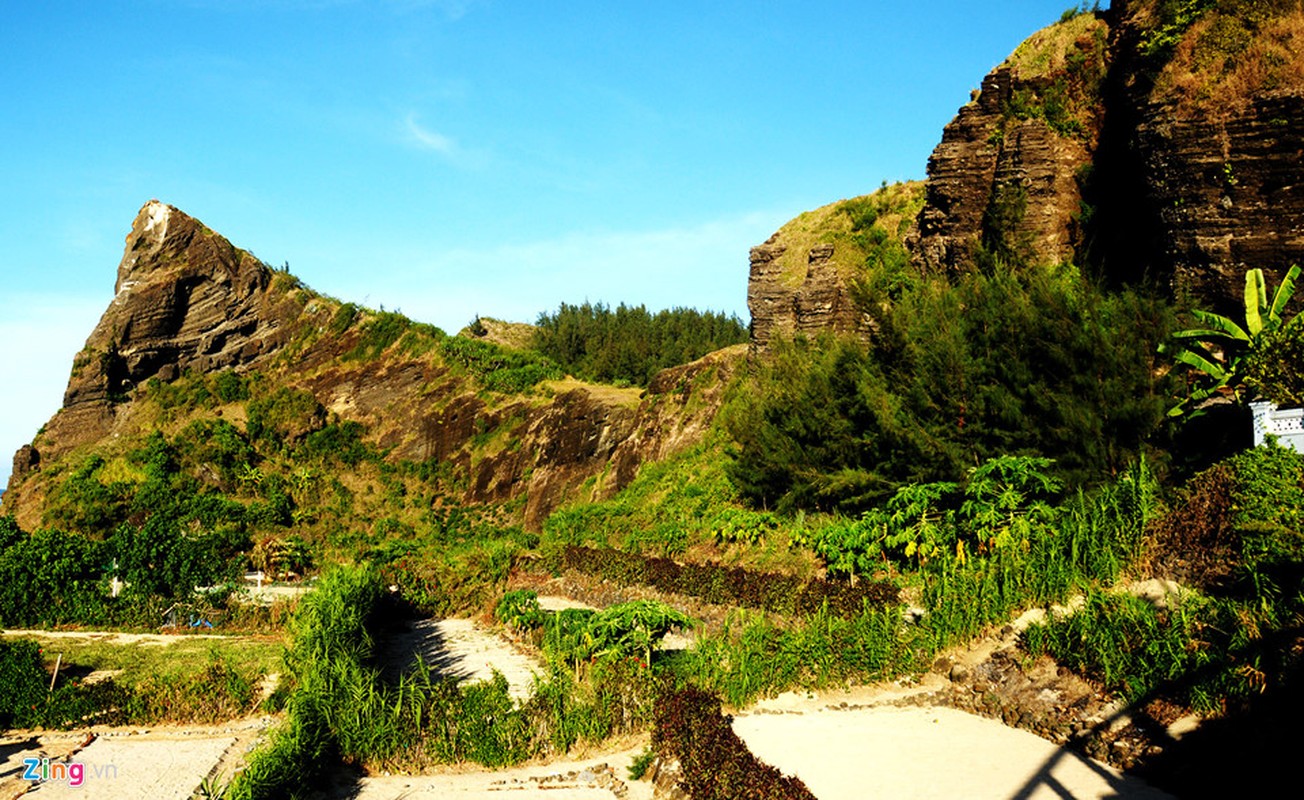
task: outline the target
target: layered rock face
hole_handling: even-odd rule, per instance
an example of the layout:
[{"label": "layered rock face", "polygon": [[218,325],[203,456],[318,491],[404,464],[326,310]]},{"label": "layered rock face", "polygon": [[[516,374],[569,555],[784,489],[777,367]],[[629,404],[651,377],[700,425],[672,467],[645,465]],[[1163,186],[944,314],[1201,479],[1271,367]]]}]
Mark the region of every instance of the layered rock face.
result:
[{"label": "layered rock face", "polygon": [[[1229,312],[1240,307],[1245,270],[1259,266],[1276,278],[1304,257],[1304,76],[1295,39],[1304,15],[1280,2],[1275,10],[1208,13],[1179,37],[1170,56],[1146,49],[1161,13],[1153,1],[1114,2],[1108,15],[1086,22],[1061,23],[1035,35],[984,80],[980,94],[948,126],[928,165],[928,199],[910,243],[916,264],[924,268],[965,269],[971,264],[974,244],[1012,250],[1034,262],[1095,261],[1117,278],[1131,281],[1147,274],[1169,281],[1176,295]],[[1091,44],[1109,30],[1100,70],[1092,66]],[[1045,49],[1057,39],[1068,58],[1045,57]]]},{"label": "layered rock face", "polygon": [[1070,260],[1081,241],[1082,182],[1092,160],[1103,120],[1097,99],[1104,75],[1106,22],[1085,15],[1034,35],[1007,61],[984,78],[979,92],[944,129],[942,139],[928,161],[927,201],[919,216],[917,229],[908,241],[916,265],[925,270],[957,271],[972,265],[976,246],[984,246],[998,255],[1048,263]]},{"label": "layered rock face", "polygon": [[775,338],[790,338],[796,335],[814,336],[825,331],[867,339],[875,324],[858,299],[857,280],[866,273],[866,264],[908,260],[902,242],[923,202],[924,186],[919,182],[886,185],[873,195],[838,202],[804,213],[789,222],[762,244],[751,249],[748,304],[751,315],[751,345],[754,352],[766,349]]},{"label": "layered rock face", "polygon": [[[1241,309],[1245,270],[1262,267],[1275,285],[1291,264],[1304,263],[1304,52],[1304,8],[1293,0],[1245,4],[1214,4],[1193,22],[1155,0],[1115,0],[1106,14],[1078,14],[1033,35],[982,81],[981,88],[947,126],[929,161],[925,203],[905,241],[916,270],[945,273],[974,269],[978,248],[1007,261],[1048,264],[1069,261],[1090,266],[1117,282],[1159,279],[1185,302],[1234,314]],[[863,334],[872,324],[853,303],[855,270],[830,268],[821,251],[802,250],[810,267],[798,277],[792,267],[791,245],[781,236],[753,249],[749,303],[753,318],[753,347],[764,349],[774,336],[827,331]]]},{"label": "layered rock face", "polygon": [[1304,263],[1304,95],[1282,95],[1257,98],[1249,108],[1218,119],[1176,119],[1166,105],[1149,106],[1135,139],[1146,160],[1150,200],[1164,233],[1162,258],[1168,263],[1177,292],[1204,300],[1223,312],[1232,313],[1243,307],[1241,296],[1246,269],[1263,268],[1274,285],[1292,264]]},{"label": "layered rock face", "polygon": [[[664,458],[700,440],[722,402],[723,382],[745,355],[742,345],[658,374],[646,392],[567,381],[553,396],[485,397],[482,387],[434,354],[412,355],[395,348],[374,358],[349,358],[362,333],[356,326],[336,335],[329,332],[340,304],[313,294],[290,275],[276,272],[181,211],[155,201],[144,206],[133,223],[117,274],[115,297],[76,358],[62,408],[39,435],[17,452],[4,506],[28,529],[40,528],[42,499],[50,486],[41,473],[75,449],[118,438],[129,443],[153,430],[156,411],[139,413],[141,389],[152,377],[165,384],[185,374],[259,370],[269,392],[280,386],[310,393],[319,407],[295,424],[290,438],[298,439],[323,427],[330,417],[362,423],[369,440],[400,461],[445,463],[466,479],[457,502],[497,504],[525,496],[524,523],[534,529],[583,482],[591,500],[608,496],[629,483],[646,460]],[[233,409],[237,423],[246,409]],[[486,436],[500,445],[485,446]]]},{"label": "layered rock face", "polygon": [[1079,240],[1076,220],[1081,210],[1082,195],[1078,177],[1091,162],[1094,141],[1060,135],[1044,119],[1011,117],[1008,110],[1014,93],[1021,89],[1007,66],[987,75],[977,98],[963,109],[946,128],[928,163],[927,204],[919,216],[917,232],[909,241],[917,264],[927,270],[962,270],[972,262],[975,247],[984,243],[1043,263],[1070,259]]},{"label": "layered rock face", "polygon": [[848,284],[830,264],[836,245],[822,242],[792,255],[805,261],[806,266],[794,287],[790,267],[781,260],[788,252],[790,246],[779,241],[777,233],[765,243],[751,249],[748,291],[748,307],[752,318],[751,339],[753,347],[764,349],[775,336],[790,337],[798,333],[814,335],[822,331],[862,335],[868,330],[868,320],[857,308]]},{"label": "layered rock face", "polygon": [[116,407],[133,388],[154,377],[170,381],[191,368],[201,372],[254,365],[284,341],[283,322],[288,310],[269,289],[274,274],[265,265],[179,210],[152,200],[135,217],[117,273],[115,296],[75,360],[65,394],[63,410],[51,422],[42,441],[41,456],[54,457],[75,446],[101,438],[111,429]]}]

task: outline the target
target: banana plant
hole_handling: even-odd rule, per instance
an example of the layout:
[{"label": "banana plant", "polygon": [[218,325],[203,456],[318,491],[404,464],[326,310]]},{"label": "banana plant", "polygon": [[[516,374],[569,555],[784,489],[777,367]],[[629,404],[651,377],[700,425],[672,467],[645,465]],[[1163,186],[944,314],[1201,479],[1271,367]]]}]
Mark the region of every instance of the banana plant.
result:
[{"label": "banana plant", "polygon": [[1225,316],[1201,310],[1191,311],[1192,315],[1203,327],[1182,330],[1171,335],[1171,341],[1160,345],[1160,352],[1170,355],[1174,361],[1203,374],[1202,385],[1192,389],[1187,397],[1168,411],[1169,417],[1179,417],[1213,395],[1227,391],[1239,402],[1244,389],[1248,356],[1256,350],[1265,335],[1283,326],[1285,308],[1293,295],[1300,270],[1299,265],[1290,268],[1269,302],[1265,279],[1261,269],[1251,269],[1246,274],[1244,297],[1245,312],[1243,325]]}]

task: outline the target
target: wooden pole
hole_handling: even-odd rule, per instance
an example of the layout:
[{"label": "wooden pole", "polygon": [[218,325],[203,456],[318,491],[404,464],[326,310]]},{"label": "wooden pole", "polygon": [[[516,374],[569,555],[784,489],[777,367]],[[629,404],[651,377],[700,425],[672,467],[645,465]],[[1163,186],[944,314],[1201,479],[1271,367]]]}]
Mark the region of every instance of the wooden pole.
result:
[{"label": "wooden pole", "polygon": [[52,694],[61,664],[62,654],[60,653],[57,658],[56,665],[51,681],[49,690]]}]

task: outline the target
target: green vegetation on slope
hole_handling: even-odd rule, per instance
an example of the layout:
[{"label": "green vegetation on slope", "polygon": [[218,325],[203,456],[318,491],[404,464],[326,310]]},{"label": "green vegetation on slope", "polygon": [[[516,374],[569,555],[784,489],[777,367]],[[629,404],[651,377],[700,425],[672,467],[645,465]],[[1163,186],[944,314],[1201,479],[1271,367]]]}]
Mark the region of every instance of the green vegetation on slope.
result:
[{"label": "green vegetation on slope", "polygon": [[1108,26],[1097,13],[1081,13],[1070,16],[1066,12],[1065,19],[1036,33],[1021,44],[1006,62],[1019,86],[1002,109],[1006,119],[1041,119],[1062,136],[1086,139],[1097,133],[1093,129],[1100,110],[1101,92],[1107,66],[1106,51]]},{"label": "green vegetation on slope", "polygon": [[562,303],[556,311],[541,313],[536,323],[533,347],[575,376],[596,382],[646,386],[654,374],[662,369],[687,363],[718,349],[747,341],[747,327],[735,316],[686,308],[677,308],[650,313],[643,305],[627,306],[623,303],[613,309],[601,303],[591,304],[587,301],[581,305]]},{"label": "green vegetation on slope", "polygon": [[1280,680],[1297,658],[1298,624],[1304,607],[1304,456],[1285,448],[1270,446],[1247,450],[1191,481],[1196,491],[1215,492],[1213,497],[1188,496],[1165,524],[1180,549],[1174,556],[1216,548],[1218,579],[1200,588],[1190,588],[1164,608],[1134,597],[1091,592],[1084,609],[1026,632],[1027,647],[1033,653],[1049,652],[1065,665],[1084,671],[1133,701],[1160,695],[1204,711],[1220,711],[1241,704]]},{"label": "green vegetation on slope", "polygon": [[960,480],[970,466],[1000,455],[1034,455],[1056,460],[1056,475],[1070,485],[1090,486],[1120,469],[1158,427],[1163,417],[1163,398],[1156,377],[1156,345],[1170,326],[1170,314],[1163,302],[1131,291],[1106,294],[1068,269],[1010,268],[949,278],[915,275],[895,300],[875,306],[877,326],[869,348],[845,339],[798,340],[777,346],[772,358],[757,367],[726,410],[725,421],[740,450],[729,474],[743,494],[758,504],[773,508],[862,509],[882,502],[904,484]]}]

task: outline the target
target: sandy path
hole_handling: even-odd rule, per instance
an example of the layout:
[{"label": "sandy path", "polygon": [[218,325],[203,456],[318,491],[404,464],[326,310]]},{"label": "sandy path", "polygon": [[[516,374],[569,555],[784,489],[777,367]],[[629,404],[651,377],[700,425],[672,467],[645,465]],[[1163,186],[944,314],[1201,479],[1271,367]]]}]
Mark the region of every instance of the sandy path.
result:
[{"label": "sandy path", "polygon": [[516,649],[511,643],[494,633],[484,630],[468,619],[426,619],[411,623],[407,632],[395,636],[388,648],[387,662],[410,665],[419,655],[433,672],[455,678],[464,683],[491,680],[495,667],[507,679],[510,696],[519,701],[530,697],[536,675],[544,674],[540,663]]},{"label": "sandy path", "polygon": [[829,699],[803,701],[788,697],[736,715],[733,728],[759,759],[803,780],[819,800],[859,800],[868,796],[888,800],[1105,800],[1161,800],[1171,797],[1107,766],[1061,748],[1033,734],[985,718],[942,707],[869,707],[839,708],[828,704]]},{"label": "sandy path", "polygon": [[[628,765],[643,750],[641,746],[615,753],[587,758],[493,771],[455,771],[419,776],[383,776],[367,778],[335,797],[362,800],[436,800],[447,797],[463,800],[502,800],[505,796],[518,800],[610,800],[618,796],[626,800],[652,800],[654,790],[649,782],[628,780]],[[614,791],[622,783],[627,793],[619,795]]]},{"label": "sandy path", "polygon": [[4,629],[0,635],[12,637],[28,637],[40,639],[88,639],[116,645],[136,644],[151,645],[167,645],[181,641],[197,639],[232,639],[249,638],[239,635],[190,633],[178,634],[131,633],[108,631],[59,631],[24,629]]},{"label": "sandy path", "polygon": [[[206,777],[218,772],[221,780],[229,779],[231,770],[246,757],[246,751],[273,720],[267,717],[245,719],[218,726],[162,726],[154,728],[110,728],[88,731],[37,732],[0,737],[0,800],[28,797],[55,799],[75,797],[102,800],[188,800]],[[73,773],[37,784],[25,779],[26,759],[48,759],[50,764],[82,764],[82,785],[72,786]]]}]

